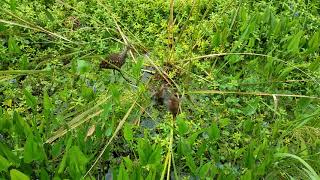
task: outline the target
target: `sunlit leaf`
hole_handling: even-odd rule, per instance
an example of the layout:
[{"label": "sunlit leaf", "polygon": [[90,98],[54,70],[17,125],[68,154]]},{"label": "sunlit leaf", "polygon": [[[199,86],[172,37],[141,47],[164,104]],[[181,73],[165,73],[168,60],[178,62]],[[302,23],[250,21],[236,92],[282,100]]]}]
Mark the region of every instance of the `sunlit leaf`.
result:
[{"label": "sunlit leaf", "polygon": [[8,46],[9,52],[14,53],[20,53],[20,49],[14,37],[10,36],[8,40]]},{"label": "sunlit leaf", "polygon": [[125,165],[128,170],[132,170],[133,166],[133,164],[132,160],[128,157],[123,157],[123,159],[125,163]]},{"label": "sunlit leaf", "polygon": [[131,125],[127,123],[124,125],[123,131],[124,135],[124,138],[128,141],[129,141],[133,140],[133,136],[132,125]]},{"label": "sunlit leaf", "polygon": [[11,169],[13,170],[10,170],[10,176],[11,180],[29,180],[30,178],[28,176],[21,172],[15,169]]},{"label": "sunlit leaf", "polygon": [[187,155],[186,158],[186,163],[189,168],[190,168],[191,172],[195,174],[196,172],[196,165],[194,161],[194,160],[191,155]]},{"label": "sunlit leaf", "polygon": [[6,146],[8,145],[2,144],[0,141],[0,154],[10,162],[14,164],[15,165],[19,165],[20,161],[18,157]]},{"label": "sunlit leaf", "polygon": [[209,162],[201,166],[201,167],[199,171],[199,175],[202,179],[203,178],[207,177],[208,171],[209,171],[211,166],[211,162]]},{"label": "sunlit leaf", "polygon": [[320,43],[320,31],[317,31],[311,38],[308,43],[309,51],[312,52],[317,51],[319,49]]},{"label": "sunlit leaf", "polygon": [[287,48],[288,52],[292,52],[295,53],[299,52],[299,46],[300,40],[304,32],[303,31],[299,31],[299,32],[292,36],[291,40],[290,40],[288,45]]},{"label": "sunlit leaf", "polygon": [[33,161],[40,161],[44,160],[45,156],[43,148],[42,143],[38,143],[38,141],[34,136],[30,135],[27,139],[26,144],[25,142],[24,153],[24,161],[25,163],[29,163]]},{"label": "sunlit leaf", "polygon": [[7,159],[0,155],[0,172],[3,171],[7,171],[8,167],[12,166],[11,165],[11,164]]},{"label": "sunlit leaf", "polygon": [[188,131],[188,127],[185,121],[186,120],[184,120],[180,118],[178,118],[177,121],[178,130],[181,135],[187,133]]},{"label": "sunlit leaf", "polygon": [[24,89],[23,92],[25,96],[28,107],[29,105],[34,111],[36,110],[37,102],[36,98],[31,94],[28,90]]},{"label": "sunlit leaf", "polygon": [[83,74],[89,71],[90,69],[90,64],[86,61],[82,60],[78,60],[77,63],[77,71],[81,74]]},{"label": "sunlit leaf", "polygon": [[117,178],[117,179],[122,180],[129,180],[129,176],[127,172],[124,167],[123,163],[120,164],[119,172]]},{"label": "sunlit leaf", "polygon": [[43,101],[44,115],[47,120],[50,119],[52,114],[51,115],[53,108],[53,106],[47,92],[46,91],[44,92]]},{"label": "sunlit leaf", "polygon": [[215,140],[220,138],[220,131],[217,124],[216,123],[212,123],[211,125],[212,126],[208,128],[207,132],[209,136],[209,138]]},{"label": "sunlit leaf", "polygon": [[15,111],[13,115],[13,122],[15,126],[15,130],[17,133],[18,134],[23,135],[23,133],[25,137],[28,137],[32,135],[33,134],[31,129],[29,125],[26,121],[25,119],[24,119]]},{"label": "sunlit leaf", "polygon": [[87,157],[84,155],[78,146],[72,146],[69,151],[68,153],[69,163],[68,162],[69,168],[69,172],[72,178],[73,177],[75,179],[79,179],[86,171],[86,165],[88,161]]}]

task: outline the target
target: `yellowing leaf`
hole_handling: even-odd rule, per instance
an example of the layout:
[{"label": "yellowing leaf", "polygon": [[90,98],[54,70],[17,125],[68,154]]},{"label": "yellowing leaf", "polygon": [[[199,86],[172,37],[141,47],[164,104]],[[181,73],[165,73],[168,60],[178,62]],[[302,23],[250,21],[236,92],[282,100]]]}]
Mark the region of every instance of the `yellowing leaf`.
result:
[{"label": "yellowing leaf", "polygon": [[96,126],[94,125],[92,125],[88,130],[86,135],[85,140],[86,141],[88,137],[92,136],[95,131]]},{"label": "yellowing leaf", "polygon": [[10,107],[12,107],[12,99],[8,99],[4,101],[3,104],[4,105]]}]

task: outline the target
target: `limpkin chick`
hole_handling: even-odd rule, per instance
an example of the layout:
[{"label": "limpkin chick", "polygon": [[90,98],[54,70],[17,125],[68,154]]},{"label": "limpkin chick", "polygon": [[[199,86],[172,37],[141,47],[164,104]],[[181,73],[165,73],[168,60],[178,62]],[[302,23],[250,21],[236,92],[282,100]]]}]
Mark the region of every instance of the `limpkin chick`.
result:
[{"label": "limpkin chick", "polygon": [[106,59],[101,61],[100,66],[100,68],[107,69],[112,69],[118,71],[124,79],[130,83],[132,82],[126,78],[122,73],[120,69],[125,64],[128,51],[132,48],[128,45],[127,45],[122,52],[118,53],[114,53],[109,55]]},{"label": "limpkin chick", "polygon": [[155,102],[157,106],[160,105],[160,106],[164,104],[164,99],[165,91],[167,91],[167,86],[166,84],[162,84],[162,85],[153,95]]},{"label": "limpkin chick", "polygon": [[173,116],[174,121],[175,120],[177,115],[179,111],[179,99],[175,96],[177,95],[172,94],[168,100],[168,108],[170,112]]},{"label": "limpkin chick", "polygon": [[109,55],[105,60],[101,61],[100,66],[100,68],[109,69],[113,69],[117,70],[121,69],[121,67],[125,64],[126,60],[127,54],[130,48],[129,46],[126,46],[122,52],[120,53],[114,53]]},{"label": "limpkin chick", "polygon": [[180,101],[178,97],[177,98],[176,94],[169,92],[169,90],[165,88],[164,91],[164,96],[163,94],[164,99],[164,103],[165,103],[169,111],[173,116],[174,121],[175,120],[177,115],[179,112],[179,107]]}]

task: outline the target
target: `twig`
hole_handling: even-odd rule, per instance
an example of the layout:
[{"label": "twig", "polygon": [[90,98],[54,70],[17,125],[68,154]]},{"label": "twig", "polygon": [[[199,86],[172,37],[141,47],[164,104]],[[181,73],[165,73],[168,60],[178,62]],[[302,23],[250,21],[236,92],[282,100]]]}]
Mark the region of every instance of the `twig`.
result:
[{"label": "twig", "polygon": [[259,92],[250,92],[232,91],[228,91],[210,90],[198,90],[196,91],[190,91],[185,93],[188,94],[232,94],[247,95],[264,96],[270,96],[275,97],[273,96],[280,97],[289,97],[304,98],[315,99],[320,100],[320,97],[310,96],[303,95],[291,94],[282,94]]}]

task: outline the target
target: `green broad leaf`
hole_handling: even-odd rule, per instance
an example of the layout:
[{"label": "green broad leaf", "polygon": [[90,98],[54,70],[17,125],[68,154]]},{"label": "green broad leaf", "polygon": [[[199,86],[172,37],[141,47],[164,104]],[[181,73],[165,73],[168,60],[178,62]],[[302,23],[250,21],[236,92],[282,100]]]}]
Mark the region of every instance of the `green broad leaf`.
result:
[{"label": "green broad leaf", "polygon": [[270,19],[271,15],[271,12],[270,7],[267,7],[267,8],[264,13],[262,19],[262,20],[264,23],[268,23]]},{"label": "green broad leaf", "polygon": [[248,133],[252,132],[254,125],[253,121],[249,119],[247,121],[246,119],[243,123],[243,128],[244,132]]},{"label": "green broad leaf", "polygon": [[109,115],[112,111],[112,103],[111,102],[107,102],[107,103],[102,105],[103,111],[101,114],[101,119],[107,119]]},{"label": "green broad leaf", "polygon": [[199,175],[202,180],[202,178],[205,179],[206,178],[211,166],[211,162],[209,162],[205,164],[200,167],[199,171]]},{"label": "green broad leaf", "polygon": [[23,92],[25,96],[27,105],[33,109],[34,112],[36,110],[37,102],[36,98],[31,94],[28,90],[24,89]]},{"label": "green broad leaf", "polygon": [[222,129],[223,128],[229,125],[230,123],[230,119],[228,118],[223,118],[219,120],[219,125]]},{"label": "green broad leaf", "polygon": [[50,177],[46,170],[43,168],[41,168],[40,175],[40,179],[42,180],[46,180],[50,179]]},{"label": "green broad leaf", "polygon": [[23,55],[20,60],[20,61],[19,65],[21,70],[28,70],[29,60],[28,62],[28,57],[25,55]]},{"label": "green broad leaf", "polygon": [[246,152],[244,161],[245,163],[245,168],[246,166],[249,170],[250,169],[254,168],[255,164],[255,159],[253,154],[254,150],[254,148],[256,144],[255,142],[251,142],[251,144],[247,147],[247,151]]},{"label": "green broad leaf", "polygon": [[218,31],[214,33],[211,37],[212,37],[212,42],[211,40],[213,47],[218,47],[220,45],[221,33]]},{"label": "green broad leaf", "polygon": [[8,167],[9,167],[13,164],[11,163],[7,160],[7,159],[0,155],[0,172],[3,171],[7,171]]},{"label": "green broad leaf", "polygon": [[295,67],[288,67],[284,69],[283,70],[279,76],[279,79],[285,79],[292,71],[296,69]]},{"label": "green broad leaf", "polygon": [[303,138],[299,138],[300,142],[300,150],[302,155],[306,157],[310,154],[308,152],[308,148],[306,144],[306,143]]},{"label": "green broad leaf", "polygon": [[154,171],[150,171],[148,175],[145,179],[148,180],[154,180],[155,178],[155,173],[152,172]]},{"label": "green broad leaf", "polygon": [[125,163],[125,165],[128,171],[129,169],[129,171],[133,170],[133,163],[131,159],[128,157],[130,156],[126,157],[123,157],[123,159]]},{"label": "green broad leaf", "polygon": [[231,64],[234,64],[240,61],[241,61],[241,56],[239,55],[229,55],[225,57],[227,61]]},{"label": "green broad leaf", "polygon": [[190,137],[189,136],[187,140],[190,145],[193,145],[196,139],[198,138],[199,134],[203,132],[203,130],[193,133]]},{"label": "green broad leaf", "polygon": [[113,126],[110,126],[110,128],[109,126],[105,132],[105,135],[108,137],[112,135],[113,130]]},{"label": "green broad leaf", "polygon": [[281,20],[277,19],[276,19],[274,23],[274,28],[270,28],[270,34],[275,37],[278,37],[281,31]]},{"label": "green broad leaf", "polygon": [[243,42],[243,41],[248,39],[251,33],[255,30],[256,24],[256,15],[253,15],[251,19],[250,18],[250,22],[247,26],[245,30],[242,34],[240,38],[239,42]]},{"label": "green broad leaf", "polygon": [[312,71],[319,71],[320,65],[320,56],[318,57],[309,65],[308,69]]},{"label": "green broad leaf", "polygon": [[64,146],[63,141],[58,141],[60,142],[57,142],[52,145],[52,149],[51,153],[54,158],[56,158],[61,153],[63,146]]},{"label": "green broad leaf", "polygon": [[289,42],[288,47],[287,45],[287,50],[288,52],[297,53],[299,52],[299,46],[300,40],[304,32],[303,31],[299,31],[297,34],[293,35],[290,41]]},{"label": "green broad leaf", "polygon": [[245,115],[249,116],[254,114],[258,108],[260,100],[257,98],[251,100],[247,103],[248,105],[242,109],[242,111]]},{"label": "green broad leaf", "polygon": [[67,141],[66,144],[67,144],[65,152],[63,157],[59,165],[58,171],[58,175],[59,174],[63,173],[66,167],[67,163],[67,159],[69,150],[72,144],[72,142],[73,138],[70,136]]},{"label": "green broad leaf", "polygon": [[132,141],[133,140],[133,136],[132,125],[127,123],[124,125],[123,131],[124,135],[124,138],[128,141]]},{"label": "green broad leaf", "polygon": [[147,165],[149,157],[149,156],[151,153],[152,148],[148,141],[148,140],[140,138],[139,140],[138,138],[138,144],[137,148],[140,162],[141,162],[141,165]]},{"label": "green broad leaf", "polygon": [[2,144],[0,141],[0,155],[4,156],[8,161],[15,165],[19,165],[20,164],[20,160],[19,159],[7,146],[8,145]]},{"label": "green broad leaf", "polygon": [[160,145],[154,145],[151,149],[150,156],[148,158],[148,164],[151,164],[156,166],[161,163],[161,150],[162,152]]},{"label": "green broad leaf", "polygon": [[15,111],[13,115],[13,122],[15,125],[15,131],[17,134],[24,135],[26,137],[32,136],[33,134],[31,129],[28,123]]},{"label": "green broad leaf", "polygon": [[27,139],[26,144],[25,142],[24,153],[24,161],[25,163],[29,163],[33,161],[40,161],[40,162],[44,160],[45,158],[44,150],[41,142],[38,141],[34,136],[30,135]]},{"label": "green broad leaf", "polygon": [[53,22],[55,20],[52,14],[46,9],[44,9],[44,11],[48,19]]},{"label": "green broad leaf", "polygon": [[139,78],[141,74],[141,70],[143,66],[144,60],[143,62],[143,58],[140,58],[136,61],[138,62],[134,64],[133,69],[133,75],[135,78]]},{"label": "green broad leaf", "polygon": [[194,160],[190,154],[186,156],[186,163],[187,165],[190,169],[193,174],[197,173],[196,172],[196,165],[194,161]]},{"label": "green broad leaf", "polygon": [[74,179],[80,179],[86,171],[86,164],[88,163],[88,159],[87,158],[82,152],[78,146],[72,146],[69,151],[68,154],[69,164],[68,162],[69,172],[70,176]]},{"label": "green broad leaf", "polygon": [[120,103],[120,96],[121,94],[119,90],[121,88],[117,85],[113,84],[110,86],[110,90],[112,94],[112,98],[118,103]]},{"label": "green broad leaf", "polygon": [[90,64],[86,61],[82,60],[78,60],[77,63],[77,72],[80,72],[78,73],[83,74],[89,71],[90,69]]},{"label": "green broad leaf", "polygon": [[52,115],[53,106],[47,92],[46,91],[44,92],[43,101],[44,115],[46,119],[46,120],[51,119]]},{"label": "green broad leaf", "polygon": [[93,88],[89,87],[85,86],[87,85],[82,85],[84,86],[81,86],[81,94],[84,98],[85,99],[89,101],[93,99],[94,95],[94,93]]},{"label": "green broad leaf", "polygon": [[8,40],[8,49],[10,53],[12,53],[17,54],[21,52],[19,47],[14,37],[10,36]]},{"label": "green broad leaf", "polygon": [[220,129],[218,127],[217,123],[213,122],[215,123],[212,123],[211,127],[208,128],[207,131],[208,134],[210,139],[215,140],[219,139],[220,137]]},{"label": "green broad leaf", "polygon": [[318,50],[320,45],[320,31],[319,31],[315,33],[311,38],[308,43],[308,51],[310,52],[314,52]]},{"label": "green broad leaf", "polygon": [[29,180],[30,178],[28,176],[21,172],[15,169],[11,169],[13,170],[10,170],[10,176],[11,180]]},{"label": "green broad leaf", "polygon": [[123,161],[120,165],[119,172],[117,178],[117,179],[122,180],[129,180],[129,176],[126,170],[125,169],[124,164],[123,166]]},{"label": "green broad leaf", "polygon": [[11,114],[10,116],[7,112],[3,112],[3,110],[0,106],[0,131],[4,130],[8,130],[11,129],[11,128],[13,124],[12,120],[11,119]]},{"label": "green broad leaf", "polygon": [[62,179],[58,176],[54,176],[53,179],[54,180],[60,180]]},{"label": "green broad leaf", "polygon": [[188,144],[186,140],[182,138],[179,143],[178,145],[178,149],[179,153],[181,153],[186,156],[187,155],[191,152],[192,152],[192,149],[190,144],[189,143]]},{"label": "green broad leaf", "polygon": [[13,11],[15,11],[17,6],[17,1],[15,0],[10,0],[10,9]]},{"label": "green broad leaf", "polygon": [[252,170],[247,170],[245,174],[241,176],[241,178],[239,179],[244,180],[251,180],[252,178]]},{"label": "green broad leaf", "polygon": [[182,135],[188,132],[188,126],[184,120],[180,118],[178,118],[176,122],[177,122],[178,130],[179,134]]},{"label": "green broad leaf", "polygon": [[293,67],[288,67],[284,68],[279,76],[279,79],[286,79],[287,76],[294,70],[298,68],[308,67],[308,65],[306,64],[298,64],[300,65],[296,65]]},{"label": "green broad leaf", "polygon": [[63,173],[66,167],[68,154],[66,153],[65,153],[62,158],[61,162],[60,162],[58,170],[58,174],[59,174]]}]

